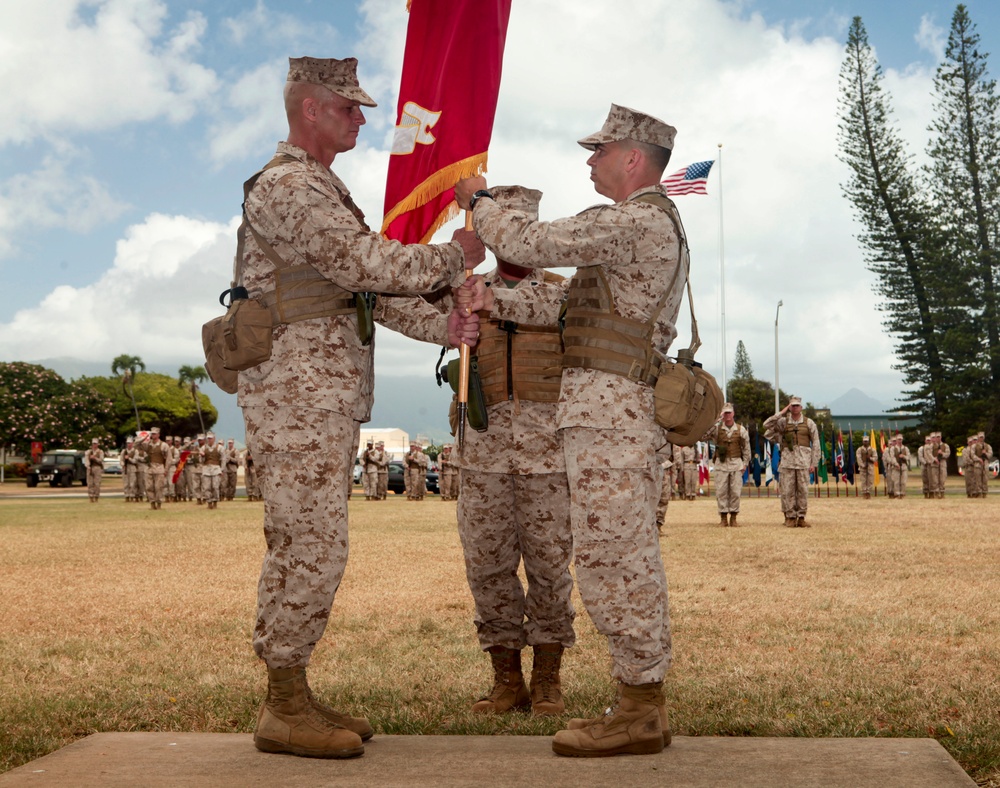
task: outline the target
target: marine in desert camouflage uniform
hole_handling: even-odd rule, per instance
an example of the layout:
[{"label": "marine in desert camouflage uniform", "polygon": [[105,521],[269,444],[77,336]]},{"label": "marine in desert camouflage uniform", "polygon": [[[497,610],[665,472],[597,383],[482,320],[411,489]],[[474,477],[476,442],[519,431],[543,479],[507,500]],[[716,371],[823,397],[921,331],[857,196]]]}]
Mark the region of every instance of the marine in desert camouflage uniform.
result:
[{"label": "marine in desert camouflage uniform", "polygon": [[377,486],[377,462],[375,456],[375,448],[373,439],[369,439],[363,452],[360,459],[362,484],[365,500],[372,500],[376,498]]},{"label": "marine in desert camouflage uniform", "polygon": [[240,452],[235,448],[235,439],[228,439],[224,450],[222,486],[220,492],[220,499],[228,501],[232,501],[235,496],[237,485],[238,470],[240,466]]},{"label": "marine in desert camouflage uniform", "polygon": [[[457,515],[469,586],[475,603],[475,621],[480,647],[490,655],[494,681],[490,691],[471,706],[475,713],[499,713],[530,707],[536,716],[558,715],[564,712],[560,674],[563,652],[575,643],[571,572],[572,542],[564,451],[555,423],[561,376],[562,347],[557,327],[522,326],[512,321],[480,320],[480,337],[472,352],[476,356],[489,425],[486,431],[466,429],[464,443],[453,460],[449,449],[447,461],[460,467]],[[421,299],[385,299],[385,316],[404,335],[442,345],[456,344],[448,334],[448,318],[454,302],[446,293],[434,299],[433,305]],[[497,268],[485,275],[484,282],[492,288],[515,292],[563,280],[538,268],[513,265],[499,258]],[[509,185],[491,191],[499,205],[537,221],[541,192]],[[530,683],[524,680],[520,655],[525,646],[532,646],[533,662]],[[522,562],[527,580],[527,592],[517,575]]]},{"label": "marine in desert camouflage uniform", "polygon": [[419,443],[411,442],[409,451],[404,458],[405,482],[407,500],[421,501],[425,498],[426,490],[427,471],[429,466],[429,459]]},{"label": "marine in desert camouflage uniform", "polygon": [[370,230],[343,182],[329,169],[336,156],[354,148],[364,117],[361,107],[375,105],[356,80],[356,59],[291,59],[284,99],[290,134],[268,166],[256,177],[245,202],[246,229],[237,279],[272,311],[273,322],[271,358],[239,373],[238,402],[243,409],[247,442],[255,459],[264,506],[265,554],[258,587],[258,610],[252,645],[268,668],[268,695],[258,717],[253,741],[259,750],[318,757],[349,757],[361,754],[372,730],[366,719],[350,717],[321,704],[308,689],[305,670],[315,645],[323,634],[348,557],[347,496],[358,448],[360,424],[369,420],[373,395],[373,346],[360,340],[355,292],[429,292],[462,280],[468,254],[470,268],[485,257],[472,234],[457,230],[453,243],[405,246]]},{"label": "marine in desert camouflage uniform", "polygon": [[939,499],[944,497],[948,471],[948,460],[951,454],[951,448],[949,444],[945,443],[941,432],[933,432],[932,440],[933,471],[931,475],[931,497]]},{"label": "marine in desert camouflage uniform", "polygon": [[101,482],[104,470],[104,451],[100,448],[98,439],[94,438],[89,449],[84,454],[84,462],[86,469],[86,476],[89,500],[94,503],[98,502],[101,490]]},{"label": "marine in desert camouflage uniform", "polygon": [[749,434],[743,426],[735,423],[734,405],[725,402],[719,421],[709,429],[703,440],[712,440],[716,445],[716,452],[713,461],[714,478],[716,489],[716,497],[721,526],[738,527],[737,517],[740,510],[743,482],[743,476],[751,457]]},{"label": "marine in desert camouflage uniform", "polygon": [[923,496],[926,500],[933,497],[931,492],[932,486],[931,478],[933,473],[936,477],[936,469],[932,465],[931,454],[933,437],[932,439],[932,432],[925,436],[924,443],[917,450],[916,454],[921,473],[921,483]]},{"label": "marine in desert camouflage uniform", "polygon": [[120,459],[122,467],[123,481],[123,494],[126,502],[133,502],[139,499],[139,493],[137,479],[138,472],[137,457],[137,452],[134,445],[134,441],[131,437],[126,440],[126,447],[120,452]]},{"label": "marine in desert camouflage uniform", "polygon": [[655,520],[658,532],[662,536],[662,530],[670,501],[673,496],[674,474],[673,447],[669,445],[658,454],[663,475],[662,487],[657,507]]},{"label": "marine in desert camouflage uniform", "polygon": [[[503,209],[487,192],[485,178],[469,178],[456,185],[458,205],[472,209],[474,229],[498,258],[520,266],[577,267],[566,301],[563,371],[557,416],[566,462],[577,579],[584,603],[599,632],[608,637],[614,679],[618,680],[618,700],[606,716],[573,721],[553,739],[553,750],[561,755],[588,756],[659,752],[669,740],[662,683],[671,660],[667,586],[654,519],[663,481],[657,452],[666,446],[665,432],[653,421],[654,350],[665,353],[676,334],[674,326],[685,279],[680,270],[687,255],[680,221],[660,182],[673,145],[675,130],[660,120],[614,104],[601,131],[579,142],[593,153],[587,161],[596,190],[614,202],[590,208],[575,217],[536,223],[518,212]],[[490,317],[526,325],[556,325],[562,300],[561,288],[486,289],[475,277],[460,292],[461,307],[491,309]],[[611,339],[615,358],[599,360],[589,339],[588,324],[599,326],[597,334]],[[649,332],[651,347],[637,348],[626,326]]]},{"label": "marine in desert camouflage uniform", "polygon": [[865,499],[871,499],[874,487],[875,471],[878,461],[876,449],[870,445],[870,438],[868,434],[863,434],[862,445],[856,451],[856,460],[858,476],[858,483]]},{"label": "marine in desert camouflage uniform", "polygon": [[971,448],[970,462],[973,493],[972,497],[983,498],[988,496],[989,465],[993,458],[992,446],[985,441],[985,432],[978,432]]},{"label": "marine in desert camouflage uniform", "polygon": [[903,438],[901,434],[897,434],[893,440],[889,452],[889,463],[887,467],[887,472],[893,480],[892,486],[893,490],[893,497],[901,499],[906,496],[909,468],[910,451],[903,443]]},{"label": "marine in desert camouflage uniform", "polygon": [[223,467],[226,455],[224,447],[215,441],[215,435],[210,432],[206,434],[206,444],[200,450],[203,493],[208,509],[216,509],[221,496],[222,480],[224,472]]},{"label": "marine in desert camouflage uniform", "polygon": [[809,475],[815,472],[821,454],[818,430],[813,420],[803,414],[801,398],[793,396],[783,410],[764,421],[765,437],[780,444],[779,481],[782,508],[786,527],[811,527],[806,518],[809,496]]},{"label": "marine in desert camouflage uniform", "polygon": [[378,469],[378,476],[376,498],[378,500],[385,500],[388,490],[388,468],[390,460],[390,456],[385,450],[384,442],[379,440],[376,444],[376,451],[379,458],[376,462]]},{"label": "marine in desert camouflage uniform", "polygon": [[147,497],[153,510],[161,509],[164,498],[166,469],[170,454],[170,446],[160,438],[160,427],[152,427],[147,437],[139,439],[139,447],[147,459]]},{"label": "marine in desert camouflage uniform", "polygon": [[456,500],[457,496],[457,486],[458,470],[451,444],[444,444],[438,457],[439,473],[439,490],[442,501]]}]

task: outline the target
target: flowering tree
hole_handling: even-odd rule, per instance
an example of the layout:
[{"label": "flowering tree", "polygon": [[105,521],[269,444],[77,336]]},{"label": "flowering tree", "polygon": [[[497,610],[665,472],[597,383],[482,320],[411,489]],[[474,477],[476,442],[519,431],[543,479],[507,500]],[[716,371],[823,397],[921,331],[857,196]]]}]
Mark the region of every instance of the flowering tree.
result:
[{"label": "flowering tree", "polygon": [[112,403],[84,381],[68,383],[54,372],[41,366],[20,362],[0,363],[0,442],[20,453],[28,453],[32,441],[39,441],[46,448],[69,448],[86,446],[94,436],[106,443],[114,438],[104,427],[100,415],[110,409]]}]

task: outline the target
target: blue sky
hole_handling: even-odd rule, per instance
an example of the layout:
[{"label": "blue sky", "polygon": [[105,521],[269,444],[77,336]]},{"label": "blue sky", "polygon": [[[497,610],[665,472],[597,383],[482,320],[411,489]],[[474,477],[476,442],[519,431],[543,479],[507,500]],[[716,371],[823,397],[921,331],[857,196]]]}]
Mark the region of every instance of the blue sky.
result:
[{"label": "blue sky", "polygon": [[[200,325],[218,311],[216,296],[229,282],[242,181],[266,161],[286,131],[279,98],[289,56],[358,56],[362,85],[377,99],[358,147],[333,163],[373,225],[379,225],[406,21],[405,0],[244,2],[197,0],[38,0],[6,4],[0,44],[0,360],[32,361],[60,356],[105,362],[122,353],[140,355],[149,366],[200,363]],[[802,0],[617,0],[515,0],[490,161],[490,183],[516,182],[543,189],[542,219],[575,213],[596,201],[576,139],[599,128],[611,102],[641,108],[679,127],[673,166],[716,157],[722,142],[726,289],[725,357],[730,364],[738,339],[745,342],[758,378],[773,379],[774,313],[781,298],[781,387],[822,405],[855,386],[889,405],[902,386],[855,238],[856,227],[839,187],[847,172],[836,159],[837,78],[850,17],[861,15],[887,75],[899,126],[920,161],[932,112],[930,88],[956,4],[929,0],[806,1]],[[719,168],[714,168],[707,197],[678,198],[693,250],[693,281],[706,366],[721,377]],[[382,331],[376,356],[379,380],[402,374],[430,374],[437,350]],[[1000,2],[973,0],[967,4],[997,74]]]}]

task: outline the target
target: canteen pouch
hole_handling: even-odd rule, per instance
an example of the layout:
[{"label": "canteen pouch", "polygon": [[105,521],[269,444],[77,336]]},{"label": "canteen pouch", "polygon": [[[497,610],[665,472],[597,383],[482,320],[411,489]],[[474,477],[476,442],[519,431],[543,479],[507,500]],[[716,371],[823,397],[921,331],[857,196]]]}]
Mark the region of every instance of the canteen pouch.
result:
[{"label": "canteen pouch", "polygon": [[[478,371],[478,360],[473,356],[470,361],[467,412],[467,419],[469,426],[482,433],[488,429],[488,416],[480,377]],[[458,393],[460,370],[460,359],[453,359],[448,363],[446,374],[449,384],[454,392]]]},{"label": "canteen pouch", "polygon": [[666,429],[671,443],[682,446],[691,446],[698,442],[716,420],[724,404],[723,396],[715,378],[683,351],[677,361],[665,360],[660,366],[654,390],[655,419],[658,424]]},{"label": "canteen pouch", "polygon": [[206,370],[211,378],[224,392],[235,393],[237,388],[236,372],[258,365],[270,358],[272,346],[272,321],[270,311],[261,303],[249,297],[244,287],[235,287],[222,292],[219,299],[224,307],[226,294],[231,297],[226,314],[203,325],[202,335],[206,361]]},{"label": "canteen pouch", "polygon": [[357,327],[359,339],[363,346],[368,346],[373,339],[375,328],[373,313],[377,297],[375,293],[365,292],[359,292],[354,295],[357,318]]},{"label": "canteen pouch", "polygon": [[238,372],[225,367],[223,352],[224,341],[223,330],[223,323],[225,315],[214,318],[202,326],[202,338],[205,357],[205,369],[210,379],[223,391],[229,394],[237,394],[238,382]]}]

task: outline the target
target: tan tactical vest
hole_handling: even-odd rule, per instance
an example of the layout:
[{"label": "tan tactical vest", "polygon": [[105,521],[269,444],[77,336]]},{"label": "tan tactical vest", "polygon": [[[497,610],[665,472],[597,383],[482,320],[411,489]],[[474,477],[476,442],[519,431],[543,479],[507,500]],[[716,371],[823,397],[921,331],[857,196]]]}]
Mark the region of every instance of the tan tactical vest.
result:
[{"label": "tan tactical vest", "polygon": [[166,465],[166,453],[163,449],[164,444],[159,441],[151,443],[148,453],[150,463],[156,465]]},{"label": "tan tactical vest", "polygon": [[[256,230],[247,219],[245,214],[238,236],[237,267],[242,268],[242,259],[244,228],[249,229],[261,250],[275,268],[275,290],[255,295],[270,311],[273,325],[287,324],[315,318],[340,315],[356,315],[356,302],[354,293],[345,290],[324,277],[309,264],[290,266]],[[299,161],[293,157],[282,154],[274,157],[264,168],[249,179],[244,185],[245,200],[261,174],[274,167]],[[368,229],[364,217],[348,194],[340,194],[342,200],[364,228]],[[236,280],[242,280],[238,273]]]},{"label": "tan tactical vest", "polygon": [[742,459],[741,442],[741,434],[739,426],[735,424],[731,435],[725,436],[724,427],[720,426],[718,436],[724,437],[720,444],[717,440],[717,446],[723,450],[722,460],[737,458]]},{"label": "tan tactical vest", "polygon": [[808,427],[808,421],[804,418],[801,422],[796,423],[786,420],[784,432],[784,446],[788,448],[803,447],[808,447],[811,445],[810,440],[810,431]]},{"label": "tan tactical vest", "polygon": [[204,461],[206,465],[221,466],[222,454],[221,449],[218,445],[211,447],[206,447],[204,455]]},{"label": "tan tactical vest", "polygon": [[[673,280],[646,322],[622,317],[617,313],[609,285],[600,266],[580,267],[571,280],[565,311],[563,368],[577,367],[613,373],[650,386],[655,384],[663,357],[654,351],[651,341],[657,318],[671,292],[684,262],[679,258]],[[652,204],[665,211],[674,223],[679,239],[683,239],[683,233],[675,217],[672,201],[657,193],[639,195],[635,200]]]},{"label": "tan tactical vest", "polygon": [[[557,328],[525,326],[509,321],[486,320],[480,321],[480,337],[476,353],[483,394],[487,406],[507,401],[557,402],[559,397],[562,363],[562,339]],[[561,281],[563,277],[546,271],[544,279],[549,282]]]}]

